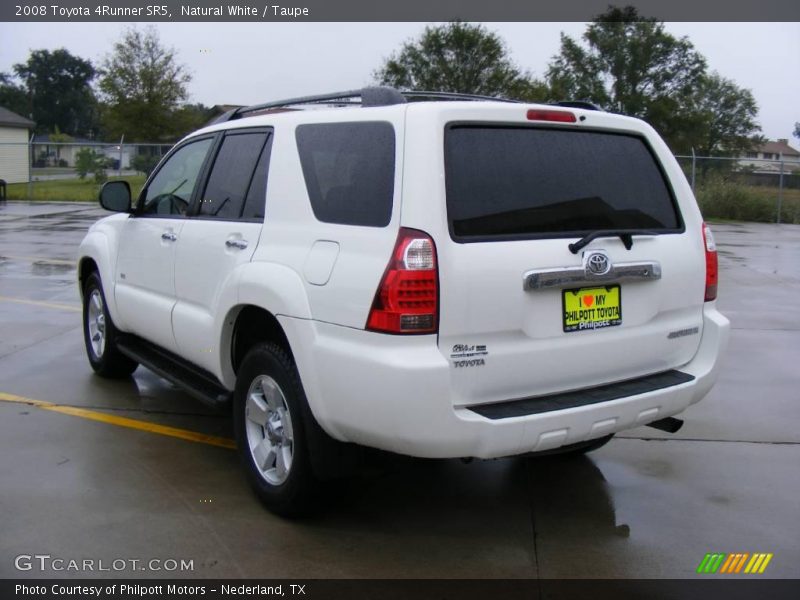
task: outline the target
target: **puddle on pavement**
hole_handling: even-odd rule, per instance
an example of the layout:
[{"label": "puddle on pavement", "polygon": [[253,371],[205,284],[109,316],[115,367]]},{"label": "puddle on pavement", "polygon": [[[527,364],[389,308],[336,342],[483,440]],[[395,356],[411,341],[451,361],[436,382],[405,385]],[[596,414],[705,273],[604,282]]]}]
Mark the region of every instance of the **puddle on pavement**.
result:
[{"label": "puddle on pavement", "polygon": [[71,264],[66,264],[47,262],[43,261],[39,262],[38,261],[31,264],[31,273],[38,276],[45,276],[62,274],[70,272],[75,270],[75,266]]}]

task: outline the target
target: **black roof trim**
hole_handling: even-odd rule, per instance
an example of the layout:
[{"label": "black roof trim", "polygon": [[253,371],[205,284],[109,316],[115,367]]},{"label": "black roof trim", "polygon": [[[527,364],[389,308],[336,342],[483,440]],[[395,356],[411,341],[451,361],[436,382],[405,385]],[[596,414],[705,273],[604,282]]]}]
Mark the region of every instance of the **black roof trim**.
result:
[{"label": "black roof trim", "polygon": [[368,88],[286,99],[238,108],[227,112],[218,118],[215,123],[221,123],[240,118],[249,113],[264,111],[271,109],[306,104],[359,105],[363,107],[386,106],[405,103],[406,99],[396,89],[388,87],[368,87]]},{"label": "black roof trim", "polygon": [[406,98],[415,99],[451,100],[456,101],[460,100],[475,101],[496,101],[510,103],[520,103],[523,101],[512,99],[482,95],[470,94],[451,92],[429,91],[419,91],[414,90],[410,91],[401,92]]}]

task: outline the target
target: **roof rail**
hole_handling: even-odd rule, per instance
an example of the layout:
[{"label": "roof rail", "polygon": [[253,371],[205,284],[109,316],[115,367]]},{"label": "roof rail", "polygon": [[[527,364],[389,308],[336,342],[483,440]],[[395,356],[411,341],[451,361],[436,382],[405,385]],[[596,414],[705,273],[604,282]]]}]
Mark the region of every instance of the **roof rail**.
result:
[{"label": "roof rail", "polygon": [[389,106],[406,103],[410,100],[442,100],[495,101],[511,103],[518,103],[522,101],[491,96],[451,92],[410,90],[406,91],[399,91],[393,87],[379,86],[326,94],[292,98],[248,106],[235,108],[223,114],[215,120],[214,124],[222,123],[232,120],[241,118],[249,113],[254,113],[274,109],[306,104],[339,105],[359,105],[363,107]]},{"label": "roof rail", "polygon": [[431,99],[450,100],[469,100],[496,101],[512,103],[519,103],[522,101],[512,99],[482,95],[471,94],[451,92],[431,91],[422,91],[413,90],[400,92],[405,97],[411,99],[423,99],[427,98]]},{"label": "roof rail", "polygon": [[552,105],[573,108],[579,108],[588,110],[601,111],[602,113],[602,109],[595,104],[587,101],[574,100],[576,101],[559,101],[550,104]]},{"label": "roof rail", "polygon": [[[221,123],[240,118],[249,113],[264,111],[269,109],[306,104],[323,104],[358,105],[366,107],[386,106],[405,103],[406,101],[402,94],[392,87],[369,87],[361,89],[344,91],[326,94],[300,97],[281,100],[237,108],[223,114],[214,123]],[[360,101],[352,101],[356,98],[360,98]]]}]

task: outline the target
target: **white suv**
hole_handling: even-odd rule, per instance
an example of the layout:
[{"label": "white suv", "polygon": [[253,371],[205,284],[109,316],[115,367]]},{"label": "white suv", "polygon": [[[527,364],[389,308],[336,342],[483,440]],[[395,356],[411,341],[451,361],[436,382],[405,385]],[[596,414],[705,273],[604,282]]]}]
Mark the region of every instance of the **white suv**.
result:
[{"label": "white suv", "polygon": [[232,402],[240,454],[256,493],[274,511],[287,515],[305,508],[319,481],[339,473],[354,447],[367,446],[419,457],[499,457],[551,450],[584,451],[603,445],[615,432],[646,424],[673,431],[681,422],[668,418],[700,400],[712,387],[730,323],[716,309],[717,259],[713,240],[678,164],[653,128],[639,120],[600,111],[588,104],[534,105],[451,94],[401,93],[387,87],[284,101],[235,110],[178,143],[153,172],[134,206],[126,182],[106,183],[100,204],[119,213],[94,223],[81,245],[79,275],[83,299],[86,349],[93,369],[102,376],[128,376],[140,363],[213,405]]}]

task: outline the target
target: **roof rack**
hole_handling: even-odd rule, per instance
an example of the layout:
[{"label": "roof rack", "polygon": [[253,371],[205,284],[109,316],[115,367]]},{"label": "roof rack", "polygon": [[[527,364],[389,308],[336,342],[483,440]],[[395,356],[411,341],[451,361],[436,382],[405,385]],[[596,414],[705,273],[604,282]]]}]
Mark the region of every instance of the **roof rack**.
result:
[{"label": "roof rack", "polygon": [[385,106],[405,103],[406,101],[402,94],[393,88],[387,87],[370,87],[362,89],[338,92],[326,94],[300,97],[281,100],[237,108],[225,113],[218,118],[215,123],[221,123],[240,118],[249,113],[264,111],[275,108],[307,104],[358,105],[365,107],[376,106]]},{"label": "roof rack", "polygon": [[399,91],[393,87],[368,87],[356,90],[351,90],[320,95],[306,96],[235,108],[225,113],[215,120],[214,124],[222,123],[243,117],[250,113],[254,113],[297,105],[312,104],[372,107],[402,104],[409,101],[429,99],[436,100],[446,100],[495,101],[515,103],[520,101],[489,96],[450,92],[430,91]]},{"label": "roof rack", "polygon": [[[482,95],[436,91],[419,91],[415,90],[401,91],[391,87],[379,86],[319,95],[299,97],[235,108],[225,113],[215,120],[215,124],[241,118],[245,115],[275,109],[308,104],[373,107],[403,104],[409,101],[436,100],[465,101],[494,101],[510,103],[522,103],[518,100]],[[558,106],[601,111],[598,106],[586,101],[562,101],[551,104]]]},{"label": "roof rack", "polygon": [[411,99],[436,99],[443,100],[494,101],[513,103],[519,103],[522,101],[507,98],[472,94],[450,92],[430,91],[419,91],[413,90],[409,91],[399,92],[405,97]]}]

